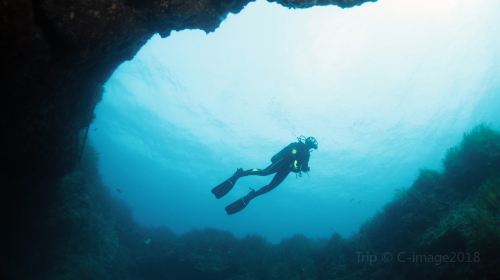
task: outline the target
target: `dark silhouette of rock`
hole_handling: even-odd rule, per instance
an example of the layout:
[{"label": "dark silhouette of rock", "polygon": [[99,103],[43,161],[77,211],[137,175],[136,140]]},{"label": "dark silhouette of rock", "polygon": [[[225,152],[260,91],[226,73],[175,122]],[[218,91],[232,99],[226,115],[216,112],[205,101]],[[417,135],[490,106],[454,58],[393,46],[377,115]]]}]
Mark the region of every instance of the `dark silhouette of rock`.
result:
[{"label": "dark silhouette of rock", "polygon": [[[29,185],[34,187],[32,183],[55,179],[71,170],[81,154],[81,147],[85,144],[86,129],[92,120],[95,105],[101,98],[102,86],[119,64],[131,58],[153,34],[158,33],[165,38],[172,30],[200,29],[210,33],[215,30],[228,13],[238,13],[250,0],[219,1],[211,0],[200,1],[170,0],[146,1],[132,0],[87,1],[21,0],[17,1],[3,1],[1,5],[2,28],[1,49],[4,56],[1,73],[3,83],[3,107],[1,115],[2,134],[0,146],[2,158],[7,164],[5,174],[11,174],[16,186],[21,179],[29,181]],[[315,4],[320,5],[333,4],[345,7],[361,4],[367,0],[302,1],[275,1],[289,7],[309,7]],[[30,169],[30,176],[18,176]]]},{"label": "dark silhouette of rock", "polygon": [[[80,160],[95,106],[101,98],[102,86],[119,64],[131,58],[153,34],[158,33],[165,38],[172,30],[201,29],[209,33],[215,30],[228,13],[238,13],[250,0],[221,1],[215,0],[83,0],[67,1],[45,0],[5,0],[0,2],[0,49],[3,55],[0,71],[2,85],[0,155],[3,162],[1,172],[1,194],[2,216],[6,230],[1,235],[3,242],[0,271],[28,253],[22,250],[37,251],[27,245],[13,243],[12,240],[30,240],[41,224],[46,210],[51,206],[57,180],[71,171]],[[277,1],[287,7],[305,7],[331,4],[343,7],[350,7],[372,0],[340,0],[324,1],[308,0],[296,1]]]},{"label": "dark silhouette of rock", "polygon": [[[17,240],[12,246],[26,254],[12,261],[9,254],[9,274],[2,279],[249,279],[434,279],[498,279],[500,258],[500,227],[497,222],[500,211],[500,133],[480,125],[466,136],[460,145],[449,150],[444,162],[445,171],[422,170],[412,186],[402,191],[355,234],[347,239],[333,233],[328,240],[313,240],[302,235],[296,235],[273,245],[261,237],[254,235],[239,239],[229,232],[215,229],[198,229],[179,235],[164,227],[146,228],[136,224],[129,209],[110,195],[110,189],[102,184],[97,167],[97,156],[91,147],[86,148],[78,168],[60,180],[54,193],[54,203],[39,215],[41,222],[34,226],[36,238]],[[336,221],[321,221],[334,224]],[[469,179],[464,181],[463,173]]]}]

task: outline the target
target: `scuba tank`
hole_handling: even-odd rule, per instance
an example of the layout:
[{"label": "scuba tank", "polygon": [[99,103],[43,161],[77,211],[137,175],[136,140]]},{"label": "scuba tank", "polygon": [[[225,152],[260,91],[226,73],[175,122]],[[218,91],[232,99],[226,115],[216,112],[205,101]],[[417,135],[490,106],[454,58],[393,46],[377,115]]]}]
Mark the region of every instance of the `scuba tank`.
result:
[{"label": "scuba tank", "polygon": [[[291,172],[293,172],[300,175],[299,176],[303,175],[302,174],[302,162],[299,161],[299,156],[298,158],[299,153],[298,148],[294,147],[293,149],[292,147],[291,153],[292,161],[289,167],[290,167]],[[305,145],[306,137],[302,135],[297,138],[297,144],[300,145]]]}]

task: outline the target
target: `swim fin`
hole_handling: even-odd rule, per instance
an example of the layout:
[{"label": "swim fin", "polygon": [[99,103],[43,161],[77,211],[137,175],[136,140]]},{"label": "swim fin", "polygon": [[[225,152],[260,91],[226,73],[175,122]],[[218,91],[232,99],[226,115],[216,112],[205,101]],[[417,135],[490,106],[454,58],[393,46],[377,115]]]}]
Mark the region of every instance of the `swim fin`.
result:
[{"label": "swim fin", "polygon": [[252,199],[256,197],[256,193],[255,190],[251,190],[247,195],[237,200],[226,207],[225,209],[228,215],[231,215],[236,213],[244,209]]},{"label": "swim fin", "polygon": [[241,177],[242,174],[244,169],[238,168],[236,172],[230,178],[213,188],[211,191],[215,196],[218,199],[222,197],[228,193],[234,186],[239,177]]}]

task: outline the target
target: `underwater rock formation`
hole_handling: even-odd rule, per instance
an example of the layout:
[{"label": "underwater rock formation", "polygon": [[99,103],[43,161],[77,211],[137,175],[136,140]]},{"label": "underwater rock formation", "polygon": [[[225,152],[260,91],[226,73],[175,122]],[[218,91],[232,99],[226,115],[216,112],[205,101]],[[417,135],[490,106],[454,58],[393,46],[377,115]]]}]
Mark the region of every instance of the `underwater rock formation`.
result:
[{"label": "underwater rock formation", "polygon": [[[0,49],[3,55],[0,72],[3,97],[0,119],[1,127],[0,154],[4,163],[2,167],[2,216],[6,230],[0,233],[3,241],[0,269],[2,275],[12,263],[34,253],[43,241],[28,244],[19,241],[36,239],[33,235],[43,224],[48,211],[57,201],[54,197],[57,180],[72,170],[82,157],[88,127],[93,118],[93,112],[102,95],[102,86],[119,64],[131,58],[155,32],[167,37],[172,30],[201,29],[207,32],[214,31],[227,14],[239,12],[250,0],[221,1],[217,0],[94,0],[87,1],[22,0],[5,0],[0,3],[1,35]],[[331,4],[343,7],[351,7],[371,0],[278,0],[283,6],[300,8]]]},{"label": "underwater rock formation", "polygon": [[[86,129],[93,118],[93,111],[102,94],[102,85],[121,62],[131,58],[155,32],[167,37],[172,30],[197,29],[213,32],[227,14],[239,12],[250,0],[221,1],[215,0],[111,0],[103,1],[5,0],[0,4],[1,26],[1,49],[4,55],[0,72],[3,88],[0,153],[4,162],[2,173],[2,221],[0,271],[1,279],[156,279],[160,278],[189,279],[436,279],[448,277],[476,279],[498,279],[500,236],[499,222],[500,188],[500,145],[498,133],[482,127],[467,136],[461,146],[451,150],[446,158],[444,173],[424,170],[413,186],[390,203],[352,238],[344,239],[337,235],[323,241],[310,240],[302,236],[296,236],[273,246],[257,235],[238,240],[228,232],[206,229],[178,236],[165,229],[149,229],[136,226],[125,207],[111,198],[98,179],[95,156],[85,148]],[[449,255],[450,251],[463,252],[462,262],[435,263],[379,262],[384,253],[415,252],[428,256]],[[297,8],[331,4],[346,7],[362,4],[367,0],[275,0],[286,7]],[[379,258],[373,264],[371,255]]]},{"label": "underwater rock formation", "polygon": [[291,237],[278,244],[270,244],[260,236],[235,237],[229,232],[212,229],[196,230],[179,236],[164,228],[144,228],[135,224],[128,209],[110,196],[100,180],[97,169],[97,158],[90,146],[86,149],[79,167],[60,181],[57,188],[55,203],[42,219],[46,222],[37,229],[44,242],[28,242],[29,257],[21,259],[12,264],[12,278],[19,279],[185,279],[233,279],[325,279],[498,279],[500,272],[500,223],[500,133],[480,125],[466,135],[460,145],[449,150],[444,162],[444,171],[423,170],[410,188],[401,192],[353,236],[345,239],[334,233],[329,240],[312,240],[300,235]]},{"label": "underwater rock formation", "polygon": [[[132,58],[140,48],[153,34],[158,33],[165,38],[173,30],[200,29],[210,33],[215,30],[228,13],[238,13],[250,0],[219,1],[215,0],[143,0],[74,1],[30,0],[2,1],[0,8],[1,20],[1,48],[4,58],[1,71],[4,97],[1,119],[2,133],[0,147],[3,160],[9,163],[5,172],[18,186],[21,180],[27,180],[26,187],[35,188],[35,183],[51,181],[70,171],[80,156],[86,137],[86,130],[93,117],[94,107],[100,99],[104,83],[121,62]],[[348,8],[370,0],[278,0],[283,6],[300,8],[331,4]],[[25,170],[30,170],[30,176],[21,176]]]}]

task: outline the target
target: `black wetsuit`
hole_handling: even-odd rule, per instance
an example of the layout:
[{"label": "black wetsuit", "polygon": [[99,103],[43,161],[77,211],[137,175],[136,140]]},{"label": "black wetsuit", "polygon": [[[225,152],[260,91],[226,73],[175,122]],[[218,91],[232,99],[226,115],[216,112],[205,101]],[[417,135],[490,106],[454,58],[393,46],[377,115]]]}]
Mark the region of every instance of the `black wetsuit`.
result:
[{"label": "black wetsuit", "polygon": [[294,142],[284,148],[271,158],[271,164],[264,169],[250,169],[243,172],[241,177],[252,175],[265,176],[275,173],[276,174],[269,184],[261,188],[255,192],[255,196],[257,196],[269,192],[283,182],[290,172],[300,173],[303,172],[308,172],[310,169],[308,165],[310,155],[309,148],[302,142]]}]

